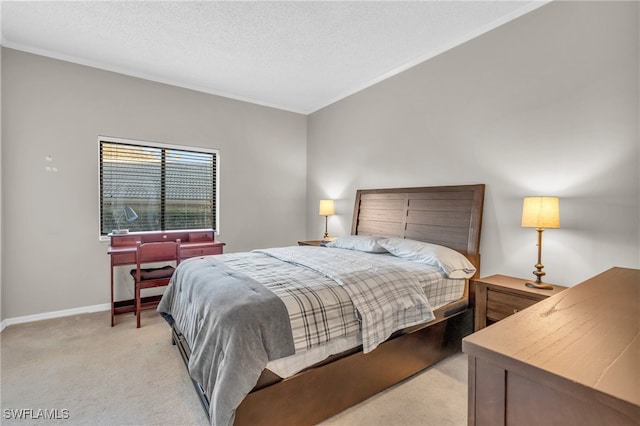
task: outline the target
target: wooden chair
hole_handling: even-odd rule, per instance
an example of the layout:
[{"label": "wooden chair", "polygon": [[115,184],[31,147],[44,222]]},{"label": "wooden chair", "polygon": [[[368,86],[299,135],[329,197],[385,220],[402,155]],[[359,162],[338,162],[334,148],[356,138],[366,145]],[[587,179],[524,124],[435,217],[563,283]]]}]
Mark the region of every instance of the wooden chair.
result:
[{"label": "wooden chair", "polygon": [[162,262],[175,262],[176,267],[180,262],[180,239],[175,241],[144,243],[137,242],[136,253],[136,268],[131,270],[130,273],[134,279],[135,291],[135,311],[137,318],[137,328],[140,328],[141,310],[152,309],[157,308],[158,302],[154,301],[142,303],[141,294],[141,289],[165,286],[168,284],[175,270],[175,266],[167,265],[162,267],[142,268],[143,264]]}]

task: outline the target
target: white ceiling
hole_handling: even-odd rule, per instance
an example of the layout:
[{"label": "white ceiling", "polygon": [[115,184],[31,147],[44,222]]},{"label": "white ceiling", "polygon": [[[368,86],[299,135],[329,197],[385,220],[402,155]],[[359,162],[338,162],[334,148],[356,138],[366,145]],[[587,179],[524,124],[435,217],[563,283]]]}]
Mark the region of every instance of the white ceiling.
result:
[{"label": "white ceiling", "polygon": [[204,1],[69,1],[1,1],[1,45],[12,48],[200,91],[301,113],[308,114],[434,56],[545,4],[547,1],[292,1]]}]

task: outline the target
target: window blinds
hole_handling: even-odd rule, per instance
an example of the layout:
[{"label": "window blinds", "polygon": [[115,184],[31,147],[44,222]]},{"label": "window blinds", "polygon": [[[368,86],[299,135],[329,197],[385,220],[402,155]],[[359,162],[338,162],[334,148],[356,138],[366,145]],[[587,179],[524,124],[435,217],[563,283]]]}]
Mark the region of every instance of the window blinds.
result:
[{"label": "window blinds", "polygon": [[[127,228],[131,231],[146,231],[192,229],[212,229],[216,227],[217,152],[202,152],[158,146],[149,146],[100,140],[100,235],[106,235],[114,230]],[[125,205],[131,207],[137,214],[138,218],[132,222],[127,222],[123,213]]]}]

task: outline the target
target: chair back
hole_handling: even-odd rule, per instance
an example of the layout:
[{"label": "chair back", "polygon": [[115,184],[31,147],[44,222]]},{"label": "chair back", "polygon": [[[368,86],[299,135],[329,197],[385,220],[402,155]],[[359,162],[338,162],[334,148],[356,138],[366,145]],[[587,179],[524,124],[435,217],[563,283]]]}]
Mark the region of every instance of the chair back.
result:
[{"label": "chair back", "polygon": [[141,289],[164,286],[168,285],[175,270],[173,266],[167,265],[163,267],[155,267],[142,269],[141,265],[146,263],[167,262],[175,261],[177,266],[180,262],[180,240],[172,241],[144,243],[138,242],[136,246],[136,269],[132,269],[130,272],[134,280],[135,290],[135,307],[137,327],[139,328],[141,319],[140,312],[144,309],[151,309],[157,307],[157,301],[150,301],[144,300],[141,296]]},{"label": "chair back", "polygon": [[177,266],[180,261],[180,240],[174,241],[142,243],[138,243],[136,253],[136,262],[138,267],[144,263],[148,263],[170,261],[175,261]]}]

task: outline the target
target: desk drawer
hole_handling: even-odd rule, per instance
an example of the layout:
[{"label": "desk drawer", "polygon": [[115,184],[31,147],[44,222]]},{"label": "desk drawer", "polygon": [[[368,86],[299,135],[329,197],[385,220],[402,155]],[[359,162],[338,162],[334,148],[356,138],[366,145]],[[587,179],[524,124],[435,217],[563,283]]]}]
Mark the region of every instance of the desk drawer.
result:
[{"label": "desk drawer", "polygon": [[111,258],[112,266],[116,266],[136,264],[136,255],[135,250],[134,252],[118,253],[112,253]]},{"label": "desk drawer", "polygon": [[529,298],[522,296],[487,289],[487,318],[493,321],[499,321],[530,306],[531,306],[539,301],[539,299]]},{"label": "desk drawer", "polygon": [[211,247],[184,248],[181,249],[181,258],[184,259],[192,257],[222,254],[223,252],[223,246],[213,246]]},{"label": "desk drawer", "polygon": [[195,232],[189,232],[189,241],[192,242],[212,241],[214,240],[214,236],[213,231],[199,231]]}]

